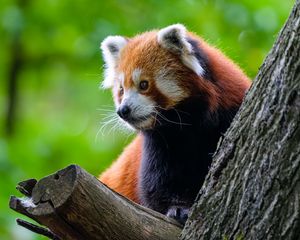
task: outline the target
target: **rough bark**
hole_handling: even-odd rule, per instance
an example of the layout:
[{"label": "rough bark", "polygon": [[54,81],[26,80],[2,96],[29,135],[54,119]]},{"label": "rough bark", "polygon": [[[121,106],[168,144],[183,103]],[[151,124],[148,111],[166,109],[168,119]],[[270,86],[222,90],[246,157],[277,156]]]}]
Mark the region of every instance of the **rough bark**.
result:
[{"label": "rough bark", "polygon": [[300,239],[300,127],[300,1],[297,1],[287,22],[281,31],[277,40],[268,56],[264,62],[233,123],[224,138],[213,159],[213,165],[199,194],[190,216],[181,235],[181,239],[280,239]]},{"label": "rough bark", "polygon": [[180,225],[174,220],[170,219],[163,215],[134,203],[109,189],[93,176],[89,174],[78,166],[72,165],[64,169],[44,178],[37,182],[31,179],[23,182],[19,184],[18,189],[27,196],[25,199],[11,197],[10,204],[11,208],[33,219],[39,223],[46,226],[58,237],[65,240],[102,239],[100,240],[126,239],[130,240],[151,239],[171,240],[178,239],[181,229]]}]

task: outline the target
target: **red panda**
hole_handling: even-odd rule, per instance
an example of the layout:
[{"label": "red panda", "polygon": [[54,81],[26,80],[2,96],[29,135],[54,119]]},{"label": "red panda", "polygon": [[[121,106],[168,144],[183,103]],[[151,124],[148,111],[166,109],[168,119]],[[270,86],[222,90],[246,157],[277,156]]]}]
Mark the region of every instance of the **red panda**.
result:
[{"label": "red panda", "polygon": [[143,33],[132,38],[128,38],[120,36],[109,36],[102,42],[101,47],[106,66],[103,88],[112,88],[117,114],[131,127],[137,130],[137,136],[121,155],[114,164],[99,177],[102,182],[119,193],[134,201],[184,223],[187,217],[188,212],[202,184],[210,166],[212,157],[220,137],[227,129],[236,113],[251,82],[241,69],[217,49],[209,45],[201,38],[190,32],[181,24],[175,24],[162,29]]}]

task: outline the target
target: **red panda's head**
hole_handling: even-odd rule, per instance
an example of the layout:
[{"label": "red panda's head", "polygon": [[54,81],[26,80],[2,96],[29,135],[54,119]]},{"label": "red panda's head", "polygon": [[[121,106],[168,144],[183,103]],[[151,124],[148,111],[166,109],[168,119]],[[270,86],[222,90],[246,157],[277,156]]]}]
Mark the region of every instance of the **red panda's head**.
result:
[{"label": "red panda's head", "polygon": [[195,51],[195,46],[197,49],[197,43],[191,39],[191,34],[187,32],[184,26],[180,24],[175,24],[162,29],[158,31],[147,32],[132,38],[127,38],[120,36],[109,36],[102,42],[101,47],[106,66],[105,73],[105,79],[102,85],[105,88],[112,88],[117,112],[119,116],[133,127],[137,129],[148,129],[154,127],[156,123],[157,115],[162,109],[165,110],[171,109],[189,97],[199,93],[199,89],[210,97],[209,108],[213,109],[217,103],[217,91],[211,81],[205,80],[207,73],[204,58],[204,54],[202,59],[199,52]]}]

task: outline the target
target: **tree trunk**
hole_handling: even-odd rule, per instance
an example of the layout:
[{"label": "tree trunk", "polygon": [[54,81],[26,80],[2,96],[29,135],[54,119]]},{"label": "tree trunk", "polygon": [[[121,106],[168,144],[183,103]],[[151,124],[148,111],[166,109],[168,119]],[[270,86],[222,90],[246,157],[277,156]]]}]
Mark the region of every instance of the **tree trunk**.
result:
[{"label": "tree trunk", "polygon": [[233,123],[224,138],[213,159],[213,163],[209,174],[198,196],[189,218],[181,235],[181,239],[280,239],[300,239],[300,109],[300,1],[298,0],[295,5],[289,18],[272,49],[261,68],[251,88],[246,96],[243,104]]}]

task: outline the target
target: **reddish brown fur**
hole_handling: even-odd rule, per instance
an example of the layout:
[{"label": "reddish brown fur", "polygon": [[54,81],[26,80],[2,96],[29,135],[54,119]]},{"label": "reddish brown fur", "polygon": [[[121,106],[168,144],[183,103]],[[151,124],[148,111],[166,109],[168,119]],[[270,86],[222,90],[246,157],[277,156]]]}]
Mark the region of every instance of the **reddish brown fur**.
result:
[{"label": "reddish brown fur", "polygon": [[[251,82],[241,69],[219,51],[209,45],[196,35],[189,33],[189,36],[200,41],[199,46],[208,58],[211,73],[217,83],[217,85],[196,75],[193,71],[182,64],[180,58],[161,47],[156,41],[157,31],[152,31],[137,36],[131,39],[121,54],[121,59],[117,71],[124,73],[125,77],[124,88],[129,88],[133,86],[132,75],[133,70],[137,68],[142,69],[142,74],[141,79],[149,80],[150,88],[144,94],[150,96],[163,107],[174,106],[176,103],[171,99],[166,98],[156,87],[153,80],[155,75],[159,69],[153,69],[153,66],[162,66],[166,65],[174,70],[174,75],[179,76],[179,83],[189,96],[199,93],[199,90],[207,95],[209,101],[208,103],[211,111],[216,110],[220,105],[226,109],[240,105],[245,92],[250,86]],[[138,178],[141,157],[142,145],[142,136],[138,135],[134,141],[127,147],[117,161],[106,171],[100,176],[100,180],[119,193],[136,202],[139,202],[137,190]],[[116,92],[120,87],[116,87],[114,94],[115,98],[120,98]]]},{"label": "reddish brown fur", "polygon": [[251,81],[239,67],[231,60],[225,56],[222,52],[206,43],[204,40],[193,34],[191,34],[192,37],[198,39],[200,43],[200,47],[208,57],[209,61],[210,70],[212,74],[217,81],[218,88],[215,89],[216,93],[217,103],[223,107],[227,109],[234,106],[239,106],[243,98],[245,93],[251,85]]},{"label": "reddish brown fur", "polygon": [[140,164],[142,144],[142,138],[139,134],[133,141],[132,143],[127,146],[117,161],[113,163],[113,165],[100,176],[100,180],[109,187],[124,196],[138,203],[139,202],[138,197],[137,190],[138,176],[138,172]]}]

